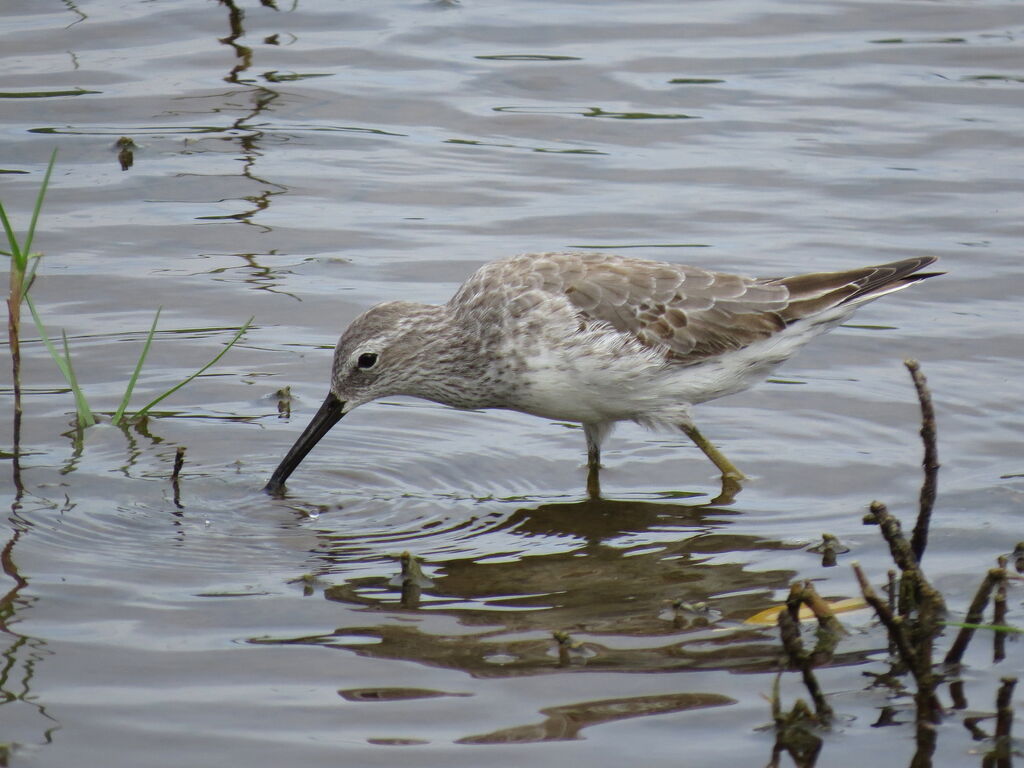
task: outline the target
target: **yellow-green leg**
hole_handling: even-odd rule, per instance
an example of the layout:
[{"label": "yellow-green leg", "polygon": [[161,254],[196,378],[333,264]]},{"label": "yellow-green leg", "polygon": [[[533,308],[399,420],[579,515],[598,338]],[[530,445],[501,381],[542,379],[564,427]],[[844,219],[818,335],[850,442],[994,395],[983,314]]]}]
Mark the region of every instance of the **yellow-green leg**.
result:
[{"label": "yellow-green leg", "polygon": [[722,472],[722,487],[721,494],[712,503],[730,503],[741,488],[741,481],[746,479],[745,475],[715,446],[692,424],[681,424],[680,428],[715,465]]}]

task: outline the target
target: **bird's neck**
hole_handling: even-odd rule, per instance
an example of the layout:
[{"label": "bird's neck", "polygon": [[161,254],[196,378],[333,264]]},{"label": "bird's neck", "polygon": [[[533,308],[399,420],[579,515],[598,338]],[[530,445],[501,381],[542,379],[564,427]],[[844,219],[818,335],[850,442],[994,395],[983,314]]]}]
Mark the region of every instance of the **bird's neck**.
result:
[{"label": "bird's neck", "polygon": [[488,347],[479,329],[468,328],[444,305],[416,305],[408,331],[411,343],[407,346],[415,350],[407,362],[407,391],[399,393],[420,397],[444,404],[462,408],[486,408],[502,402],[504,381],[496,373],[497,362],[488,352]]}]

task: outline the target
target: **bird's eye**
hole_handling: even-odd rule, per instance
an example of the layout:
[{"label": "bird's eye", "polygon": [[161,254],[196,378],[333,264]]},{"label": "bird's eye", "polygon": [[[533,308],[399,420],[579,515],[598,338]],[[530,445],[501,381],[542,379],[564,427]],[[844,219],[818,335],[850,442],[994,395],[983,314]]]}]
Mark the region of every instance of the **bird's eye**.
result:
[{"label": "bird's eye", "polygon": [[379,356],[375,353],[362,353],[357,360],[357,365],[359,369],[367,370],[375,366]]}]

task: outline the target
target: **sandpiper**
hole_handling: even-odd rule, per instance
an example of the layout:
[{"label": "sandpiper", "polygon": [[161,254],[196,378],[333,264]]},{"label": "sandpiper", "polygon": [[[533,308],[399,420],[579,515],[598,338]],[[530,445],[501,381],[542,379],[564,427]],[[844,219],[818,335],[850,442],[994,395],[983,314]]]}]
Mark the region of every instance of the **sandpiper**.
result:
[{"label": "sandpiper", "polygon": [[617,421],[630,420],[650,428],[672,428],[682,430],[722,472],[722,492],[716,501],[729,502],[745,476],[694,426],[690,406],[747,389],[791,356],[810,339],[840,324],[860,305],[939,273],[919,271],[936,260],[927,256],[845,271],[804,274],[791,277],[752,278],[693,267],[599,253],[558,252],[520,255],[486,264],[473,274],[444,306],[392,300],[369,309],[346,329],[336,346],[329,392],[323,404],[271,476],[265,490],[276,494],[306,455],[344,415],[360,405],[386,396],[409,395],[464,409],[502,408],[583,425],[588,451],[588,492],[597,496],[601,444]]}]

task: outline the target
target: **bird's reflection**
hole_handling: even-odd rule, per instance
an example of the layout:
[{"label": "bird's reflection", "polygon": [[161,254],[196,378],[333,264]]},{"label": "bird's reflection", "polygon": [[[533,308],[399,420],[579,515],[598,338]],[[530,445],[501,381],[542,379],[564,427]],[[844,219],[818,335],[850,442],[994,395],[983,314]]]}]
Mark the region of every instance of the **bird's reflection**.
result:
[{"label": "bird's reflection", "polygon": [[[740,479],[732,475],[722,474],[720,481],[720,493],[708,503],[708,506],[726,506],[735,502],[737,496],[742,490],[742,483]],[[600,464],[591,462],[588,468],[586,483],[586,491],[590,500],[602,501],[600,478]]]},{"label": "bird's reflection", "polygon": [[[495,551],[484,556],[436,558],[422,564],[406,552],[389,575],[358,577],[324,589],[324,598],[365,611],[368,621],[314,637],[262,639],[256,642],[308,643],[350,649],[364,655],[408,660],[460,670],[476,676],[508,676],[555,672],[560,668],[556,631],[584,639],[589,654],[560,667],[634,671],[722,668],[767,669],[777,666],[778,649],[774,629],[744,625],[743,619],[767,607],[795,575],[789,570],[755,570],[746,565],[755,553],[785,548],[781,542],[728,531],[738,511],[682,502],[589,498],[520,508],[480,536],[497,535]],[[318,555],[328,563],[345,560],[352,538],[324,533]],[[678,615],[699,605],[704,621],[678,621]],[[462,628],[451,632],[451,624],[416,620],[416,616],[454,618]],[[388,614],[382,623],[372,616]]]}]

